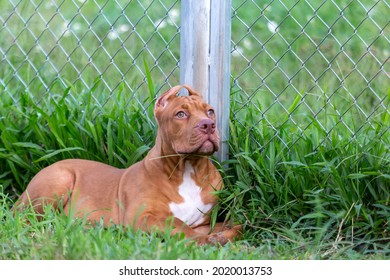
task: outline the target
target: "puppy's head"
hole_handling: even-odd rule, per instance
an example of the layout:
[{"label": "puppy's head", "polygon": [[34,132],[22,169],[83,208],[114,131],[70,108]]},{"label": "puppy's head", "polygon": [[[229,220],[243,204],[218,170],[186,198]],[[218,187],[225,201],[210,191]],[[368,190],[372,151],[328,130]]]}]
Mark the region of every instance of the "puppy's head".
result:
[{"label": "puppy's head", "polygon": [[[211,105],[205,102],[200,94],[187,85],[177,86],[170,89],[156,100],[154,112],[159,128],[159,133],[164,145],[168,145],[176,154],[187,154],[210,155],[219,149],[219,137],[215,122],[215,112]],[[188,89],[189,96],[177,96],[181,88]]]}]

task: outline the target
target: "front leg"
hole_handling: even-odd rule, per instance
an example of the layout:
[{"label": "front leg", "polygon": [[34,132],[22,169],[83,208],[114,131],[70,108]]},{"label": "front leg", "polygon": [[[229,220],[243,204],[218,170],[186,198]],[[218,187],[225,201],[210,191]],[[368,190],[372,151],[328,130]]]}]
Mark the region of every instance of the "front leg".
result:
[{"label": "front leg", "polygon": [[[184,222],[177,218],[173,218],[173,222],[168,222],[166,218],[159,217],[148,215],[139,218],[137,224],[137,228],[150,232],[152,230],[157,228],[158,230],[163,231],[168,227],[172,227],[171,236],[180,233],[184,233],[185,238],[190,239],[196,241],[198,245],[208,244],[217,245],[215,244],[225,245],[228,241],[232,241],[235,237],[239,235],[239,231],[241,228],[241,226],[231,228],[227,228],[221,224],[222,225],[218,225],[219,232],[216,232],[209,234],[210,226],[202,226],[194,229],[185,224]],[[205,228],[208,228],[207,232],[206,232]]]},{"label": "front leg", "polygon": [[228,242],[232,242],[235,238],[240,238],[241,236],[242,225],[229,226],[224,223],[219,222],[219,223],[214,224],[216,225],[211,229],[210,225],[204,225],[194,228],[193,229],[200,234],[208,235],[209,237],[210,243],[216,243],[224,245]]}]

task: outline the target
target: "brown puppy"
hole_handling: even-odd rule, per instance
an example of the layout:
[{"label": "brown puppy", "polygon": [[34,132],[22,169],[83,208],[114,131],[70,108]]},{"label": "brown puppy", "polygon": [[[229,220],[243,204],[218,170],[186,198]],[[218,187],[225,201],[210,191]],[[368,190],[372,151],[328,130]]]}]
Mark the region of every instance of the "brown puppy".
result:
[{"label": "brown puppy", "polygon": [[226,228],[221,224],[215,225],[214,232],[210,232],[210,219],[209,214],[217,199],[213,193],[223,187],[222,177],[207,157],[219,149],[219,137],[215,124],[215,114],[213,108],[202,100],[201,95],[185,84],[184,86],[189,92],[189,96],[176,96],[183,86],[177,86],[167,91],[156,100],[154,114],[159,126],[155,145],[143,160],[125,169],[118,169],[98,162],[78,159],[63,160],[41,170],[32,180],[17,202],[16,206],[31,204],[37,212],[43,212],[43,205],[49,203],[56,207],[61,202],[66,213],[71,209],[75,216],[87,216],[89,220],[96,221],[103,218],[106,225],[112,223],[135,227],[148,231],[154,227],[165,229],[168,217],[173,220],[173,233],[183,232],[185,237],[195,239],[199,244],[212,243],[224,244],[238,235],[241,227]]}]

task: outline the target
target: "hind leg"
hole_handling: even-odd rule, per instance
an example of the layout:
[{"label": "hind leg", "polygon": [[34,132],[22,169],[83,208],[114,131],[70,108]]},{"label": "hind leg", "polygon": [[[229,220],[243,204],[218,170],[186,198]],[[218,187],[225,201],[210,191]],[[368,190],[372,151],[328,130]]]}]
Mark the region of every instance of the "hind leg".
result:
[{"label": "hind leg", "polygon": [[31,205],[36,213],[43,213],[44,206],[48,204],[53,205],[54,208],[58,208],[60,202],[64,205],[68,202],[69,196],[74,184],[74,175],[68,170],[62,167],[58,164],[53,164],[40,171],[31,181],[24,192],[15,204],[14,208],[16,209],[25,207]]}]

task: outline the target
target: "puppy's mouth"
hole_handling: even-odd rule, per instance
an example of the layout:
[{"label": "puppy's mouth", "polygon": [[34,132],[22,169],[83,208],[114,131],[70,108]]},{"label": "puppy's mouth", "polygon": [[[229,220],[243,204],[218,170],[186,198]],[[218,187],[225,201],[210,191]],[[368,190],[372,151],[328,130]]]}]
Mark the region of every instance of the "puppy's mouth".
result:
[{"label": "puppy's mouth", "polygon": [[197,150],[195,153],[203,155],[210,155],[217,151],[219,146],[210,139],[206,139]]},{"label": "puppy's mouth", "polygon": [[206,137],[201,141],[197,140],[196,144],[194,143],[187,149],[178,150],[177,152],[178,154],[193,155],[202,155],[209,156],[213,154],[214,152],[218,151],[219,147],[218,142],[218,138],[216,139],[212,139],[215,137]]}]

